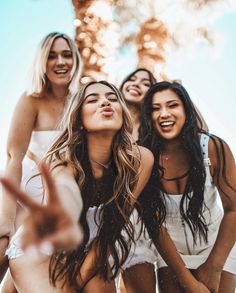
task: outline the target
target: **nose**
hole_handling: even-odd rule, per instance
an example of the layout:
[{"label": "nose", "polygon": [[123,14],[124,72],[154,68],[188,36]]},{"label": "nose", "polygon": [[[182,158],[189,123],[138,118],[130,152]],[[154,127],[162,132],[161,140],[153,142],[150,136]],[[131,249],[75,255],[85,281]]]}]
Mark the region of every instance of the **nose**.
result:
[{"label": "nose", "polygon": [[133,81],[133,86],[135,86],[139,88],[140,86],[140,81],[136,79],[136,80]]},{"label": "nose", "polygon": [[167,108],[165,107],[161,109],[160,113],[160,117],[165,118],[171,117],[170,116],[170,114]]},{"label": "nose", "polygon": [[105,98],[106,99],[103,99],[101,103],[101,107],[104,107],[112,105],[111,104],[109,100]]},{"label": "nose", "polygon": [[64,56],[58,55],[57,61],[57,65],[64,65],[65,63],[65,59],[62,57]]}]

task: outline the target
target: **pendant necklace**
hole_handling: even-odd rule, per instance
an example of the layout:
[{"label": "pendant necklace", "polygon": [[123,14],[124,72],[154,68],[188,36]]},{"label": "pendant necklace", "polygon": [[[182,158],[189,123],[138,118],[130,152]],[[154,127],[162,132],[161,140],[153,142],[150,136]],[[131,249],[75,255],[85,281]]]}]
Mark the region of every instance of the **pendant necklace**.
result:
[{"label": "pendant necklace", "polygon": [[91,161],[101,166],[106,169],[108,169],[110,167],[111,161],[111,159],[107,164],[103,164],[91,158],[90,159]]}]

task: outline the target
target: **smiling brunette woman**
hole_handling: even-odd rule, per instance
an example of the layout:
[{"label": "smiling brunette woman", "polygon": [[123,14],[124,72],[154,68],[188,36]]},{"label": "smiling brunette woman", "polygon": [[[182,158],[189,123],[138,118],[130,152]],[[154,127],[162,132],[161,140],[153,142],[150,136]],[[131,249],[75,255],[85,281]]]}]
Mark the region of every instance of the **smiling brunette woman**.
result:
[{"label": "smiling brunette woman", "polygon": [[[78,89],[81,67],[82,65],[78,49],[73,41],[66,35],[61,33],[53,32],[43,38],[38,48],[30,77],[31,78],[30,87],[27,92],[23,94],[16,106],[13,116],[8,138],[7,147],[7,152],[8,158],[5,175],[12,178],[17,185],[25,187],[38,202],[42,202],[42,185],[39,177],[29,181],[30,177],[38,173],[37,165],[53,141],[58,137],[61,132],[58,128],[58,126],[72,95],[76,93]],[[6,237],[0,239],[0,242],[7,238],[11,238],[21,223],[26,214],[24,207],[17,202],[5,189],[1,203],[0,220],[0,237]],[[23,252],[16,247],[12,246],[6,251],[10,259],[20,256]],[[7,293],[11,292],[10,288],[10,284],[6,286]]]},{"label": "smiling brunette woman", "polygon": [[[140,134],[140,138],[144,145],[153,152],[155,160],[152,176],[148,185],[151,189],[146,188],[145,196],[141,196],[140,200],[143,210],[143,219],[150,236],[154,243],[157,243],[155,229],[161,218],[187,268],[191,269],[196,278],[207,286],[211,292],[228,293],[234,293],[236,285],[236,203],[236,170],[234,158],[227,144],[221,139],[204,131],[199,128],[199,116],[186,90],[180,83],[161,82],[152,86],[145,96]],[[186,292],[180,284],[179,280],[161,257],[157,257],[157,262],[160,292],[177,293]],[[223,210],[220,204],[220,198],[223,205]]]},{"label": "smiling brunette woman", "polygon": [[130,112],[133,124],[133,131],[132,136],[134,141],[138,141],[139,135],[139,129],[141,121],[141,107],[145,95],[149,89],[156,81],[152,73],[148,70],[144,68],[139,68],[129,74],[123,81],[120,87],[120,91],[123,93],[125,101]]}]

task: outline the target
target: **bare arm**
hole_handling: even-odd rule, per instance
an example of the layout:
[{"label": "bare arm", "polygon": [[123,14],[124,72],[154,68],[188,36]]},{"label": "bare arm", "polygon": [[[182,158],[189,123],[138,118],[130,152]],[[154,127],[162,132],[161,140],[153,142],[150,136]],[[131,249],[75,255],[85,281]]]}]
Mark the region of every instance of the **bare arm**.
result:
[{"label": "bare arm", "polygon": [[[168,233],[164,227],[162,227],[160,232],[159,241],[158,243],[155,243],[158,251],[170,268],[174,271],[178,278],[181,284],[185,289],[185,291],[189,293],[191,292],[206,293],[210,291],[201,283],[196,280],[191,273],[185,266],[185,264],[179,254],[173,242]],[[136,188],[134,192],[135,196],[138,197],[144,188],[146,184],[149,179],[152,169],[154,161],[153,155],[147,148],[140,148],[141,158],[140,173],[138,183]]]},{"label": "bare arm", "polygon": [[[12,179],[13,182],[18,186],[20,185],[22,173],[22,161],[27,150],[29,143],[32,131],[34,126],[37,113],[34,103],[34,99],[23,94],[16,107],[14,112],[8,137],[7,148],[7,165],[5,171],[5,176]],[[10,226],[14,227],[14,223],[16,214],[16,199],[9,194],[7,190],[3,189],[3,193],[1,207],[1,214],[3,218],[7,221]],[[0,236],[10,234],[14,231],[9,231],[10,227],[4,227],[5,224],[1,225]]]},{"label": "bare arm", "polygon": [[51,245],[55,249],[71,249],[76,247],[82,241],[82,233],[78,223],[82,209],[82,200],[79,188],[74,178],[72,169],[68,167],[58,167],[50,174],[45,165],[41,165],[41,170],[46,192],[45,203],[44,205],[39,204],[17,186],[9,180],[5,178],[1,179],[3,186],[16,198],[23,202],[30,212],[24,223],[24,230],[22,240],[22,249],[32,246],[39,247],[46,243]]},{"label": "bare arm", "polygon": [[[232,248],[236,241],[236,232],[235,228],[236,224],[236,170],[235,161],[231,151],[226,143],[223,142],[223,144],[225,155],[225,161],[222,154],[217,158],[216,150],[212,140],[209,141],[209,156],[212,164],[211,173],[213,174],[213,178],[220,194],[224,210],[224,215],[220,225],[216,241],[207,260],[198,270],[199,275],[209,287],[211,289],[218,290],[220,279],[220,275],[227,258]],[[225,173],[223,170],[225,167]]]}]

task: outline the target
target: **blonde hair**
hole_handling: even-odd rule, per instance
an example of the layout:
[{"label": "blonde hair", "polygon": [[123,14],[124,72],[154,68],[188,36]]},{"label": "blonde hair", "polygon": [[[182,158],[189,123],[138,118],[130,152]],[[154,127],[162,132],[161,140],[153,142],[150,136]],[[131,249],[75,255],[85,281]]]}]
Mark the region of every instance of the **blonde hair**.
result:
[{"label": "blonde hair", "polygon": [[82,67],[82,62],[80,54],[78,49],[76,45],[72,39],[67,35],[63,33],[56,32],[52,32],[43,38],[39,44],[36,54],[32,69],[31,70],[29,78],[30,79],[29,83],[29,87],[26,93],[33,96],[41,97],[43,93],[47,88],[48,82],[46,75],[46,66],[50,50],[54,42],[58,38],[63,38],[68,44],[72,52],[73,66],[71,72],[71,81],[68,88],[69,90],[69,96],[74,95],[78,90],[79,84],[79,80],[81,75]]}]

